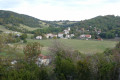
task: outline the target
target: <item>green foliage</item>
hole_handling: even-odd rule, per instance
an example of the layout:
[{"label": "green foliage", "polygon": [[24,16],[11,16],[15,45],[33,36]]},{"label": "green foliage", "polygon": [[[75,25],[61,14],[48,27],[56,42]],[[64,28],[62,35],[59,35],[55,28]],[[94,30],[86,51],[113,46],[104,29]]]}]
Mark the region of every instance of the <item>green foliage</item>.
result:
[{"label": "green foliage", "polygon": [[50,33],[56,33],[56,34],[63,31],[65,29],[62,27],[48,27],[46,28],[38,29],[33,31],[32,33],[36,34],[37,36],[40,35]]},{"label": "green foliage", "polygon": [[[110,80],[114,77],[111,75],[115,74],[113,72],[115,65],[115,63],[114,62],[106,61],[106,60],[101,58],[100,60],[99,58],[98,67],[98,80]],[[106,59],[107,59],[107,58],[106,57]],[[109,59],[109,58],[108,57],[108,59]]]},{"label": "green foliage", "polygon": [[28,43],[25,47],[23,51],[25,55],[26,59],[33,60],[37,58],[40,53],[41,55],[42,47],[43,47],[40,43],[36,42],[32,43]]},{"label": "green foliage", "polygon": [[75,76],[75,67],[73,63],[73,62],[68,59],[61,59],[61,57],[59,56],[56,57],[56,63],[55,61],[56,66],[54,70],[55,73],[58,80],[68,80],[71,76],[72,80]]},{"label": "green foliage", "polygon": [[90,80],[90,77],[91,75],[88,62],[85,60],[83,61],[78,61],[77,64],[77,74],[78,80],[81,80],[79,79],[84,80]]},{"label": "green foliage", "polygon": [[25,40],[27,38],[27,34],[23,34],[19,37],[23,40]]},{"label": "green foliage", "polygon": [[1,20],[0,24],[12,24],[16,26],[19,26],[19,24],[23,24],[31,27],[41,27],[39,23],[40,20],[33,17],[32,17],[25,15],[16,13],[9,11],[0,10],[0,22]]},{"label": "green foliage", "polygon": [[4,67],[4,65],[0,65],[0,73],[1,77],[0,75],[0,80],[48,80],[49,79],[48,76],[48,72],[46,71],[47,69],[46,68],[42,66],[43,67],[38,67],[36,64],[32,63],[30,63],[30,64],[24,61],[20,62],[19,62],[13,67],[12,67],[9,65],[8,67]]},{"label": "green foliage", "polygon": [[110,32],[106,32],[108,33],[102,33],[101,32],[100,37],[109,39],[114,38],[115,38],[115,34]]}]

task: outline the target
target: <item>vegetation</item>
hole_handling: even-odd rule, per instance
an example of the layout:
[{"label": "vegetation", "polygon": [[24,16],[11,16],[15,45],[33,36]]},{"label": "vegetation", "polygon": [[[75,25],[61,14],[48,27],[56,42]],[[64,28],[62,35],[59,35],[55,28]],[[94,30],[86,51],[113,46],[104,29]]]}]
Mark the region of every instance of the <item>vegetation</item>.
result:
[{"label": "vegetation", "polygon": [[[28,16],[22,14],[18,14],[13,12],[0,10],[0,64],[0,80],[119,80],[120,78],[120,46],[120,42],[116,43],[115,41],[98,41],[88,40],[90,41],[80,40],[70,39],[66,40],[58,39],[54,38],[54,41],[50,40],[39,40],[27,39],[27,37],[34,34],[34,37],[40,35],[44,36],[47,33],[54,33],[56,34],[63,31],[66,27],[71,27],[71,29],[70,34],[74,33],[76,38],[82,34],[91,34],[92,38],[96,39],[100,37],[104,38],[109,39],[117,37],[120,37],[120,17],[111,15],[105,16],[99,16],[95,18],[89,20],[79,21],[52,21],[54,22],[48,21],[42,21],[38,19]],[[37,62],[39,60],[38,59],[42,60],[47,59],[47,57],[39,58],[39,54],[42,54],[42,49],[45,50],[49,51],[49,52],[48,56],[50,61],[49,65],[40,64],[39,66]],[[14,34],[11,33],[7,34],[1,34],[4,30],[8,31],[13,30],[11,31],[16,31],[23,32],[21,36]],[[32,27],[31,29],[35,27],[36,27],[37,30],[32,31],[27,30],[25,27],[21,27],[19,26],[24,25],[28,27]],[[99,35],[97,32],[101,30],[102,31]],[[33,33],[28,35],[27,33]],[[4,57],[3,54],[7,54]],[[41,28],[43,26],[44,24],[44,28]],[[67,44],[68,45],[63,45],[63,44]],[[44,62],[45,61],[40,61],[40,62]],[[44,45],[45,47],[42,46]],[[83,54],[86,53],[88,54]],[[93,53],[95,54],[90,54]]]},{"label": "vegetation", "polygon": [[[115,41],[109,41],[105,40],[103,41],[89,40],[84,40],[70,39],[57,39],[57,41],[59,41],[65,45],[70,47],[72,49],[78,50],[82,52],[83,53],[91,54],[95,53],[102,52],[107,48],[111,48],[115,47],[115,46],[117,42]],[[27,42],[39,42],[43,45],[44,45],[43,53],[48,52],[47,48],[50,47],[51,47],[51,46],[54,42],[55,41],[50,39],[46,40],[37,40],[27,39]]]},{"label": "vegetation", "polygon": [[[112,49],[108,49],[104,52],[103,53],[89,54],[83,54],[80,52],[76,50],[72,50],[68,47],[66,47],[62,44],[56,41],[54,41],[54,43],[52,47],[50,47],[50,54],[52,62],[47,66],[43,66],[45,65],[38,66],[35,62],[37,58],[38,54],[40,54],[42,49],[42,47],[40,43],[35,43],[37,42],[27,44],[25,48],[23,49],[25,54],[25,58],[9,58],[9,57],[2,59],[4,58],[0,57],[0,80],[9,80],[7,79],[14,80],[54,80],[81,80],[79,79],[86,80],[118,80],[119,78],[119,74],[120,58],[119,53],[120,55],[120,42]],[[5,44],[7,45],[9,44],[3,41],[7,41],[6,40],[6,38],[3,40],[3,37],[0,42],[1,52],[5,48],[5,50],[9,49],[4,47],[6,46],[1,44]],[[10,62],[14,60],[17,60],[17,63],[13,64]],[[12,50],[12,47],[11,48]]]},{"label": "vegetation", "polygon": [[[71,27],[71,32],[70,30],[71,35],[73,32],[75,35],[74,39],[75,38],[77,38],[82,34],[91,34],[92,36],[92,38],[96,39],[100,37],[102,38],[109,39],[117,37],[115,36],[120,37],[120,17],[118,16],[110,15],[102,16],[98,16],[94,18],[88,20],[78,21],[67,21],[69,20],[63,21],[43,21],[33,17],[9,11],[0,10],[0,25],[4,26],[5,29],[9,30],[16,31],[24,33],[31,33],[37,35],[39,34],[43,35],[47,33],[56,33],[56,34],[63,31],[66,27]],[[98,31],[101,31],[101,33],[99,36]],[[84,31],[81,30],[84,29]],[[31,30],[32,29],[34,30]]]}]

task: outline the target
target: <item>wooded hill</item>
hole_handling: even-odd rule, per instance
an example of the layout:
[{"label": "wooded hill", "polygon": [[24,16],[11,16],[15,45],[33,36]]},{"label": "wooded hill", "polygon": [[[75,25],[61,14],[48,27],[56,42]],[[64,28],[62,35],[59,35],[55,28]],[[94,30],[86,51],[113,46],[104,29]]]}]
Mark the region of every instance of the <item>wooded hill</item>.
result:
[{"label": "wooded hill", "polygon": [[22,14],[20,14],[10,11],[0,10],[0,25],[6,26],[5,27],[6,29],[19,31],[21,32],[22,31],[30,31],[25,27],[21,27],[21,25],[27,26],[29,28],[37,28],[52,27],[70,27],[74,29],[73,31],[77,29],[80,30],[82,28],[84,28],[86,30],[93,30],[95,26],[96,28],[97,29],[101,29],[102,32],[111,31],[117,31],[117,33],[120,29],[120,16],[109,15],[103,16],[98,16],[94,18],[86,20],[80,21],[71,21],[67,20],[61,21],[46,21],[40,20],[36,18],[26,15]]}]

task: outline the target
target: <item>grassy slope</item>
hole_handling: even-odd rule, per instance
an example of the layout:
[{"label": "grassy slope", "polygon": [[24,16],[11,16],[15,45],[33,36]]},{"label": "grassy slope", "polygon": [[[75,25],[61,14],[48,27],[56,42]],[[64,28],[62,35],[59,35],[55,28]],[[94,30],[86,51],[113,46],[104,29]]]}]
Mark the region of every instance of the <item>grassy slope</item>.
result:
[{"label": "grassy slope", "polygon": [[34,28],[24,25],[20,24],[20,28],[21,27],[28,30],[28,31],[32,31],[37,29],[41,29],[39,28]]},{"label": "grassy slope", "polygon": [[[67,46],[71,47],[72,48],[76,49],[83,53],[93,53],[102,52],[107,48],[113,48],[117,42],[113,41],[97,41],[87,40],[89,41],[84,40],[80,40],[68,39],[69,40],[60,39],[59,41],[66,45]],[[39,42],[45,46],[46,47],[47,47],[51,46],[54,41],[52,40],[33,40],[29,39],[28,42]]]},{"label": "grassy slope", "polygon": [[0,25],[0,30],[5,32],[10,31],[11,33],[11,30],[6,29],[4,26]]}]

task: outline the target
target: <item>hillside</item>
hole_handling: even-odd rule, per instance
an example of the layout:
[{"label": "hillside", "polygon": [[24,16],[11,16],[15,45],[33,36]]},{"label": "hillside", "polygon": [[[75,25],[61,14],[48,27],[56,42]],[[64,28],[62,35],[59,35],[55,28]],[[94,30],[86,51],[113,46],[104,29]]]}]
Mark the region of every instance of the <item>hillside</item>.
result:
[{"label": "hillside", "polygon": [[[63,20],[57,21],[46,21],[40,20],[36,18],[26,15],[17,13],[10,11],[0,10],[0,31],[5,31],[9,30],[21,32],[28,32],[33,31],[38,29],[51,27],[53,28],[58,27],[62,28],[71,27],[71,33],[78,33],[76,32],[82,29],[80,28],[84,28],[84,30],[88,30],[90,31],[85,33],[89,33],[94,32],[95,28],[97,31],[101,30],[103,32],[113,33],[115,34],[113,35],[118,34],[120,35],[120,17],[118,16],[110,15],[102,16],[98,16],[91,19],[80,21],[73,21],[65,20],[61,21]],[[79,33],[78,35],[80,35]]]},{"label": "hillside", "polygon": [[0,25],[3,26],[4,26],[4,28],[3,30],[3,27],[1,28],[0,26],[0,30],[4,31],[4,30],[5,29],[15,31],[15,30],[18,31],[22,32],[23,31],[29,31],[30,30],[31,32],[32,28],[34,30],[39,28],[48,27],[49,27],[50,24],[47,24],[45,21],[41,20],[38,19],[27,15],[21,14],[16,13],[11,11],[0,10]]},{"label": "hillside", "polygon": [[120,16],[108,15],[104,16],[98,16],[91,19],[80,21],[79,21],[76,23],[66,25],[65,27],[69,26],[73,27],[77,27],[78,29],[81,28],[89,29],[90,27],[90,26],[94,28],[94,27],[104,30],[102,31],[107,30],[109,30],[117,28],[120,28]]}]

